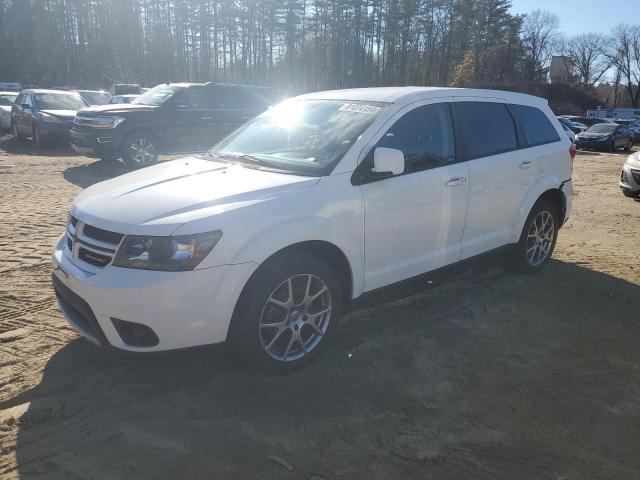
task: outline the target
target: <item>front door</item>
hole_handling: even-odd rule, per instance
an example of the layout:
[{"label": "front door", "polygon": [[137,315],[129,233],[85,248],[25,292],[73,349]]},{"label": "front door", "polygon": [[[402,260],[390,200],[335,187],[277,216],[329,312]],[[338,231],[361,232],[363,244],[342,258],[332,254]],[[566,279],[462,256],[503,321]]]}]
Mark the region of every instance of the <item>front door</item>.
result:
[{"label": "front door", "polygon": [[[468,193],[468,164],[456,163],[454,134],[448,104],[419,102],[398,113],[391,121],[392,125],[381,135],[358,168],[357,176],[365,179],[360,182],[365,204],[365,292],[403,280],[458,261],[461,255],[461,239],[464,227]],[[391,178],[365,180],[373,163],[373,152],[376,147],[394,148],[403,151],[405,159],[405,170],[403,174]]]}]

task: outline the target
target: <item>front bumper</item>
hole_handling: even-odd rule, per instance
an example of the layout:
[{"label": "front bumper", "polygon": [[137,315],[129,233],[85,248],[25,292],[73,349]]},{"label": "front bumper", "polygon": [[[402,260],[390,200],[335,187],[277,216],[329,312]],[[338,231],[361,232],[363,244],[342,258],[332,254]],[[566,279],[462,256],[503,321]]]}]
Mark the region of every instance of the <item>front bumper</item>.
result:
[{"label": "front bumper", "polygon": [[[94,343],[102,346],[141,352],[176,349],[216,343],[225,341],[236,303],[244,286],[257,266],[254,262],[182,272],[166,272],[132,269],[109,266],[105,267],[95,274],[84,271],[69,260],[65,254],[65,243],[62,235],[54,249],[52,257],[54,267],[53,282],[60,308],[70,323],[84,336]],[[157,345],[146,347],[131,345],[124,340],[114,324],[113,319],[144,325],[154,332],[158,340]]]},{"label": "front bumper", "polygon": [[82,155],[95,158],[117,158],[121,156],[120,150],[121,138],[115,134],[114,130],[109,129],[105,129],[98,132],[80,132],[73,128],[70,134],[70,143],[73,150]]},{"label": "front bumper", "polygon": [[634,167],[625,162],[622,168],[621,173],[619,179],[619,184],[620,188],[626,191],[633,192],[640,192],[640,167]]},{"label": "front bumper", "polygon": [[53,123],[41,121],[37,125],[41,137],[50,140],[57,140],[68,141],[71,129],[73,124],[69,121],[57,123]]}]

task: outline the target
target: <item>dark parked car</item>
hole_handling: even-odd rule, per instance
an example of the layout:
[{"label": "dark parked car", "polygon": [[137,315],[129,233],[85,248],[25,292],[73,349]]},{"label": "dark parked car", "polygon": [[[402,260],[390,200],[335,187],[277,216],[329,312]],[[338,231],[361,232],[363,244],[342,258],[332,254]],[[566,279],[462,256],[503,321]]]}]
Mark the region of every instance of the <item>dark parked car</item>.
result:
[{"label": "dark parked car", "polygon": [[11,121],[11,127],[15,138],[20,139],[30,136],[39,147],[48,141],[55,139],[68,141],[70,131],[73,125],[73,120],[77,110],[87,107],[87,103],[79,94],[74,92],[38,89],[22,90],[12,106]]},{"label": "dark parked car", "polygon": [[576,136],[576,144],[577,148],[597,149],[606,149],[613,152],[619,148],[623,148],[629,151],[633,145],[633,132],[627,127],[613,123],[601,123],[592,126],[586,131]]},{"label": "dark parked car", "polygon": [[139,94],[126,94],[122,95],[116,95],[112,97],[108,103],[111,104],[122,104],[131,103],[132,101],[140,96]]},{"label": "dark parked car", "polygon": [[84,90],[76,90],[83,98],[89,105],[103,105],[108,104],[110,99],[110,95],[106,92],[102,91]]},{"label": "dark parked car", "polygon": [[157,161],[158,153],[201,152],[212,146],[238,127],[279,101],[278,95],[270,89],[263,87],[229,84],[213,84],[176,83],[159,85],[145,93],[128,104],[91,107],[78,112],[71,135],[71,144],[76,152],[92,157],[105,158],[123,158],[126,164],[136,167],[148,165]]},{"label": "dark parked car", "polygon": [[623,125],[629,128],[633,132],[633,136],[634,144],[640,143],[640,120],[632,119],[614,119],[612,121],[618,124]]},{"label": "dark parked car", "polygon": [[561,124],[566,127],[570,129],[574,134],[576,134],[580,133],[588,128],[587,126],[581,123],[577,123],[565,117],[557,117]]}]

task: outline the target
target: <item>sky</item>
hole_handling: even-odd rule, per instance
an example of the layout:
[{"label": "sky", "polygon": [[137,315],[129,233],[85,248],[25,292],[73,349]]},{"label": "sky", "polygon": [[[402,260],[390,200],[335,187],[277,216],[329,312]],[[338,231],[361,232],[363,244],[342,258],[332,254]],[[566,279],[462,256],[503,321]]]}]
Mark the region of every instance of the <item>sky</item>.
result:
[{"label": "sky", "polygon": [[546,10],[554,13],[560,18],[560,29],[565,35],[570,36],[587,32],[610,33],[611,29],[621,23],[640,23],[640,0],[516,0],[512,0],[512,13],[527,13],[536,9]]}]

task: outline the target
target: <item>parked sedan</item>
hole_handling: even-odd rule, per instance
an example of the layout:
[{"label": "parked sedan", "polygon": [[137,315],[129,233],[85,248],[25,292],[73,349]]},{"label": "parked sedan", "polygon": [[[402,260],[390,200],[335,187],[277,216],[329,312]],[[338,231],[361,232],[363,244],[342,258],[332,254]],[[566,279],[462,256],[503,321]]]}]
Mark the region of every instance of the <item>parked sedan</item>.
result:
[{"label": "parked sedan", "polygon": [[628,127],[633,133],[633,137],[634,144],[640,143],[640,121],[635,119],[614,119],[615,123]]},{"label": "parked sedan", "polygon": [[56,139],[68,141],[69,135],[77,110],[87,107],[87,103],[77,92],[37,89],[31,89],[21,91],[12,107],[11,120],[11,126],[14,137],[19,140],[25,137],[31,137],[39,147],[48,141]]},{"label": "parked sedan", "polygon": [[19,92],[14,92],[10,91],[8,92],[0,91],[0,130],[9,129],[11,128],[11,108]]},{"label": "parked sedan", "polygon": [[606,149],[610,151],[614,151],[621,147],[629,151],[633,145],[633,132],[627,127],[613,123],[602,123],[594,125],[584,132],[576,135],[576,144],[577,148],[597,149]]}]

